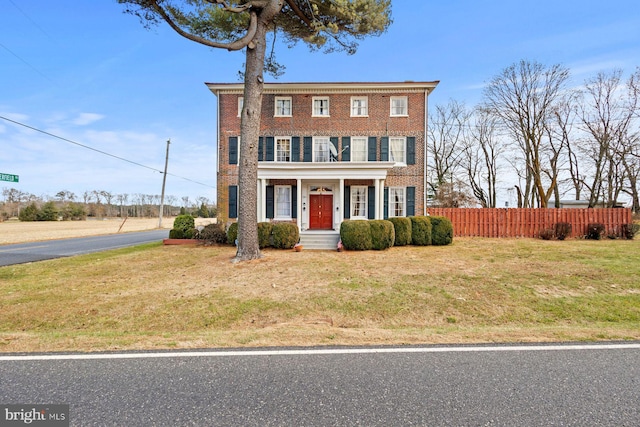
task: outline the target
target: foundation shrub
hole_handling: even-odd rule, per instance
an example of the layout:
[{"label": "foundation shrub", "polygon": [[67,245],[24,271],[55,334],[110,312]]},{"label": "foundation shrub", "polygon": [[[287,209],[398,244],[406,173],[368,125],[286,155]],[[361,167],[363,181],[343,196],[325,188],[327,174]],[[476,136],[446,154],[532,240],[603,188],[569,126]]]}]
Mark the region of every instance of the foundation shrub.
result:
[{"label": "foundation shrub", "polygon": [[589,223],[587,226],[586,234],[585,238],[592,240],[600,240],[605,231],[605,226],[601,223]]},{"label": "foundation shrub", "polygon": [[566,238],[567,237],[571,235],[572,230],[572,226],[570,223],[564,222],[560,222],[555,224],[554,229],[554,234],[557,240],[565,240]]},{"label": "foundation shrub", "polygon": [[410,218],[404,217],[393,217],[388,219],[394,226],[395,239],[394,242],[394,246],[401,246],[410,245],[412,241],[412,223]]},{"label": "foundation shrub", "polygon": [[448,218],[440,216],[430,216],[429,218],[431,223],[432,229],[431,237],[432,245],[448,245],[452,243],[453,239],[453,226],[451,222]]},{"label": "foundation shrub", "polygon": [[195,222],[194,218],[190,215],[179,215],[175,218],[173,226],[173,230],[180,230],[175,232],[174,231],[174,235],[180,235],[181,230],[183,237],[171,237],[171,230],[170,233],[170,238],[179,238],[190,239],[194,238],[196,233],[195,226]]},{"label": "foundation shrub", "polygon": [[294,248],[295,244],[299,242],[299,232],[298,228],[296,224],[283,222],[274,224],[272,228],[273,243],[273,247],[279,249],[289,249]]},{"label": "foundation shrub", "polygon": [[203,229],[196,233],[196,237],[198,240],[202,240],[207,243],[216,244],[223,244],[227,242],[227,237],[222,224],[207,224]]},{"label": "foundation shrub", "polygon": [[273,228],[273,224],[269,222],[261,222],[257,224],[258,226],[258,235],[259,247],[260,249],[265,248],[271,246],[271,241]]},{"label": "foundation shrub", "polygon": [[418,246],[424,246],[431,245],[432,241],[432,227],[429,216],[411,216],[412,228],[412,244]]},{"label": "foundation shrub", "polygon": [[229,225],[226,235],[227,235],[227,243],[231,245],[235,245],[236,243],[238,232],[238,224],[239,223],[235,222]]},{"label": "foundation shrub", "polygon": [[372,249],[377,250],[382,250],[390,248],[394,244],[395,238],[394,224],[386,220],[371,220],[369,221],[372,243]]},{"label": "foundation shrub", "polygon": [[340,230],[340,238],[345,249],[350,250],[368,250],[372,249],[373,245],[371,231],[371,227],[368,220],[346,220],[341,223]]}]

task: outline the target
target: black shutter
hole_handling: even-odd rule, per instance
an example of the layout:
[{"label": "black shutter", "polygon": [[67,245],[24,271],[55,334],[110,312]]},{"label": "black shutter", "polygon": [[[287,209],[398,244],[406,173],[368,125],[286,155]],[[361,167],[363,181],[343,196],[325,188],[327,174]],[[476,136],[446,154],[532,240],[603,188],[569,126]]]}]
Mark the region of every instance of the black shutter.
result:
[{"label": "black shutter", "polygon": [[268,161],[274,161],[274,137],[270,136],[266,136],[266,156],[265,160]]},{"label": "black shutter", "polygon": [[350,161],[350,137],[346,136],[347,137],[342,137],[342,161],[346,162]]},{"label": "black shutter", "polygon": [[296,136],[293,136],[291,142],[291,161],[294,162],[299,162],[300,160],[300,137]]},{"label": "black shutter", "polygon": [[376,137],[369,137],[368,140],[368,161],[377,161],[377,141]]},{"label": "black shutter", "polygon": [[303,139],[303,161],[306,162],[312,162],[312,137],[306,135]]},{"label": "black shutter", "polygon": [[[339,152],[338,148],[339,144],[339,138],[337,137],[330,137],[330,141],[334,148],[336,153],[334,160],[333,158],[334,161],[338,161]],[[333,157],[333,155],[331,152],[331,157]]]},{"label": "black shutter", "polygon": [[416,215],[415,214],[415,187],[406,187],[406,215],[407,217]]},{"label": "black shutter", "polygon": [[238,186],[232,185],[229,188],[229,195],[228,200],[229,204],[228,208],[229,212],[229,218],[238,218]]},{"label": "black shutter", "polygon": [[381,161],[389,161],[389,138],[387,137],[381,137]]},{"label": "black shutter", "polygon": [[263,137],[259,137],[258,154],[258,161],[263,161],[264,157],[264,139]]},{"label": "black shutter", "polygon": [[416,143],[415,137],[407,137],[406,140],[406,147],[407,151],[406,156],[406,160],[408,165],[414,165],[416,162],[416,152],[415,141]]},{"label": "black shutter", "polygon": [[297,185],[296,187],[295,185],[291,187],[291,193],[292,191],[291,198],[291,204],[292,202],[291,211],[291,215],[293,219],[297,218]]},{"label": "black shutter", "polygon": [[367,199],[368,219],[375,219],[375,202],[376,204],[375,195],[376,197],[375,191],[375,187],[373,186],[369,186],[368,189]]},{"label": "black shutter", "polygon": [[344,189],[344,210],[343,215],[345,220],[350,218],[350,196],[351,198],[350,190],[350,186],[345,186]]},{"label": "black shutter", "polygon": [[275,186],[271,185],[270,186],[266,186],[266,193],[265,197],[266,201],[266,217],[272,219],[274,218],[274,187]]},{"label": "black shutter", "polygon": [[233,165],[238,164],[238,137],[229,137],[229,148],[229,164]]},{"label": "black shutter", "polygon": [[384,187],[384,201],[383,214],[383,218],[386,219],[389,217],[389,191],[388,187]]}]

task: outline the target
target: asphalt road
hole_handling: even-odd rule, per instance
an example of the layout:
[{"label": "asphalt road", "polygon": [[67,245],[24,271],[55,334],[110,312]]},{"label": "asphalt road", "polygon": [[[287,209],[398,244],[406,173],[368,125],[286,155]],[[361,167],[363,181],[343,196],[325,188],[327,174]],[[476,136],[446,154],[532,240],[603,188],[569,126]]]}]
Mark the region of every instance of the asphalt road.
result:
[{"label": "asphalt road", "polygon": [[161,229],[157,230],[77,238],[43,241],[18,244],[0,245],[0,266],[31,262],[101,251],[137,245],[161,240],[168,237],[168,230]]},{"label": "asphalt road", "polygon": [[606,345],[411,347],[394,348],[216,351],[156,353],[93,354],[34,357],[0,356],[0,403],[70,404],[71,425],[106,426],[516,426],[640,426],[640,343],[621,344],[611,343]]}]

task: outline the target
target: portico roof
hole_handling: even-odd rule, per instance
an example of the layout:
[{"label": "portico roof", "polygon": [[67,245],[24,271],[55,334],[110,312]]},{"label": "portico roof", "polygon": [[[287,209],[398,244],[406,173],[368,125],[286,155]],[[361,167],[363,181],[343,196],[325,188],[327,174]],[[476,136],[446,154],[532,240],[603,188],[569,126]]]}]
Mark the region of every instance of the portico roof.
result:
[{"label": "portico roof", "polygon": [[258,162],[258,179],[357,179],[386,179],[388,171],[395,166],[395,162],[282,162]]}]

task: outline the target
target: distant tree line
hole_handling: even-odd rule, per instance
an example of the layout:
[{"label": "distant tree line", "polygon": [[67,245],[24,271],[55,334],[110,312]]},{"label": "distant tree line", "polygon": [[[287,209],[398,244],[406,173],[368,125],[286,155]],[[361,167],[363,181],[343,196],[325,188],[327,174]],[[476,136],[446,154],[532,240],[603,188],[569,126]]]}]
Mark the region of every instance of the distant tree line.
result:
[{"label": "distant tree line", "polygon": [[[66,190],[60,191],[53,196],[38,196],[12,188],[4,188],[2,192],[3,200],[0,204],[0,221],[15,217],[23,221],[82,220],[88,217],[102,218],[107,217],[129,217],[150,218],[159,216],[160,202],[160,195],[132,194],[116,194],[106,191],[84,191],[81,196]],[[207,218],[216,216],[216,205],[205,197],[197,197],[194,201],[185,196],[180,199],[174,196],[165,196],[163,207],[163,215],[168,217],[184,214]]]},{"label": "distant tree line", "polygon": [[549,207],[551,200],[557,207],[561,199],[586,200],[590,207],[617,207],[622,200],[629,202],[634,212],[640,212],[639,184],[640,170],[640,68],[625,78],[621,69],[598,73],[578,87],[570,87],[570,70],[560,65],[549,66],[523,60],[506,68],[488,82],[478,105],[471,108],[453,99],[445,105],[435,105],[429,116],[428,153],[428,192],[432,206],[448,207],[467,206],[496,207],[498,188],[505,188],[517,201],[517,207]]}]

